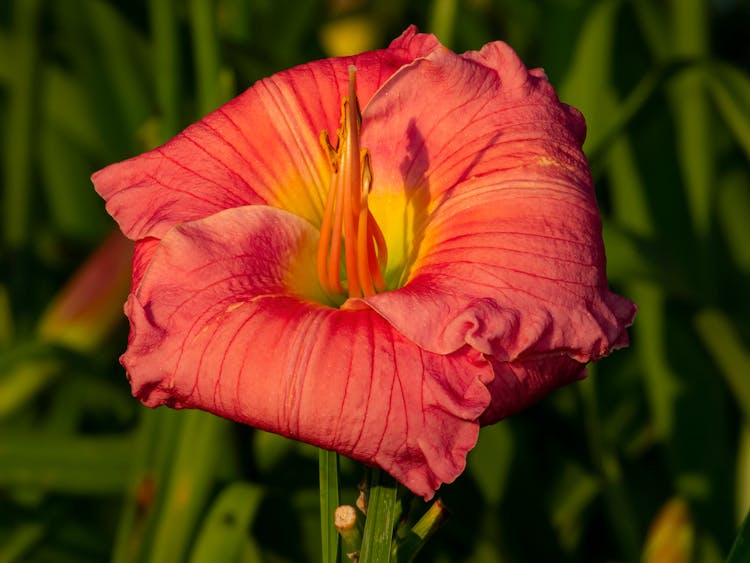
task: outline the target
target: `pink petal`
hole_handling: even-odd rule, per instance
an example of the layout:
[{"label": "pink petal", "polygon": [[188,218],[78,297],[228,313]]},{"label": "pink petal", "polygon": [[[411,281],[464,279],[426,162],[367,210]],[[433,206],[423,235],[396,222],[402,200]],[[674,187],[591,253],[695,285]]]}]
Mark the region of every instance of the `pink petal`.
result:
[{"label": "pink petal", "polygon": [[492,424],[517,412],[534,403],[555,389],[559,387],[583,378],[585,374],[584,365],[560,353],[521,359],[511,362],[499,361],[492,357],[488,357],[494,369],[495,377],[488,386],[492,399],[490,406],[485,410],[480,419],[482,425]]},{"label": "pink petal", "polygon": [[[370,149],[374,171],[374,192],[407,190],[417,218],[413,236],[413,251],[407,284],[398,290],[347,303],[345,308],[360,308],[364,302],[381,314],[406,337],[429,351],[448,354],[467,345],[493,359],[497,382],[512,372],[525,392],[501,406],[493,403],[493,412],[510,412],[531,402],[540,392],[579,376],[583,364],[627,343],[626,329],[635,314],[634,304],[608,291],[600,220],[587,163],[581,149],[586,125],[578,112],[560,103],[541,71],[527,71],[509,47],[496,42],[475,53],[459,56],[442,49],[398,71],[375,95],[363,113],[363,145]],[[558,370],[560,355],[576,362]]]},{"label": "pink petal", "polygon": [[492,368],[484,357],[466,345],[446,356],[425,352],[394,329],[373,310],[342,311],[304,301],[295,294],[305,270],[298,265],[317,242],[317,231],[307,222],[291,214],[268,207],[252,206],[227,210],[207,218],[175,227],[161,241],[136,291],[130,296],[126,309],[131,322],[132,340],[122,359],[135,393],[145,404],[204,409],[241,422],[330,449],[385,469],[416,493],[430,499],[439,484],[452,481],[464,469],[466,452],[476,443],[479,417],[491,402],[486,386],[492,379]]},{"label": "pink petal", "polygon": [[129,238],[161,237],[175,224],[205,217],[223,209],[252,204],[270,204],[293,212],[315,223],[319,221],[329,181],[329,164],[319,142],[320,132],[326,130],[334,139],[338,125],[341,100],[346,93],[349,65],[356,64],[360,99],[363,104],[395,70],[439,46],[434,36],[420,35],[411,27],[387,49],[345,58],[329,59],[302,65],[261,80],[242,94],[191,126],[161,147],[99,171],[91,177],[98,192],[107,202],[107,208]]},{"label": "pink petal", "polygon": [[454,195],[452,189],[465,180],[502,171],[510,175],[507,179],[524,178],[528,166],[561,165],[585,192],[589,186],[588,167],[580,148],[585,136],[585,122],[578,111],[559,102],[553,89],[540,70],[528,71],[512,49],[504,43],[496,42],[486,46],[480,51],[458,56],[447,49],[437,50],[398,71],[373,97],[363,111],[362,143],[371,153],[375,177],[374,190],[397,191],[426,189],[429,194],[428,210],[432,210]]},{"label": "pink petal", "polygon": [[132,259],[132,269],[131,292],[137,288],[151,261],[152,256],[158,247],[160,240],[155,238],[146,238],[136,242]]}]

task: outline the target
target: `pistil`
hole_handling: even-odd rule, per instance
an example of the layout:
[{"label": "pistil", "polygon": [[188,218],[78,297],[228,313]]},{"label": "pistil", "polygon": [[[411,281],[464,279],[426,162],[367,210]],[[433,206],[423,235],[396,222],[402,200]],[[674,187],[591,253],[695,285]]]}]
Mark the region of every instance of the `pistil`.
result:
[{"label": "pistil", "polygon": [[[337,146],[335,150],[331,145],[326,131],[321,132],[321,143],[328,153],[332,174],[320,234],[317,257],[317,272],[322,288],[332,297],[343,295],[350,297],[369,296],[385,290],[386,285],[383,275],[387,260],[387,250],[384,237],[368,206],[368,198],[373,179],[369,153],[360,147],[360,114],[356,91],[356,70],[354,66],[349,66],[348,96],[343,98]],[[344,251],[343,264],[341,255],[342,247]]]}]

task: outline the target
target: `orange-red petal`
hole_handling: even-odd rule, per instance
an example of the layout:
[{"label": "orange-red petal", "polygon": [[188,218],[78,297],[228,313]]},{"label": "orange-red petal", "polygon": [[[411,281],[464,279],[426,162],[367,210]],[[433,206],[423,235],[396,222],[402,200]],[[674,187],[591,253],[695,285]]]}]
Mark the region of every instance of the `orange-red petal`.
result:
[{"label": "orange-red petal", "polygon": [[255,204],[267,204],[293,212],[315,224],[319,224],[329,183],[329,167],[327,156],[318,141],[321,131],[335,132],[338,126],[340,102],[347,91],[348,67],[355,64],[358,70],[358,95],[363,104],[401,66],[430,52],[439,45],[434,37],[419,34],[411,27],[387,49],[344,58],[327,59],[295,67],[259,81],[245,92],[189,127],[165,145],[125,161],[108,166],[91,176],[97,191],[107,202],[107,209],[129,238],[162,237],[174,224],[206,217],[223,209]]},{"label": "orange-red petal", "polygon": [[[383,468],[424,498],[461,472],[480,423],[491,423],[525,406],[553,388],[582,376],[584,365],[625,344],[636,306],[608,290],[599,216],[587,163],[581,149],[586,127],[578,111],[560,103],[541,70],[528,71],[508,46],[493,42],[480,51],[457,56],[410,27],[388,50],[303,65],[262,81],[161,148],[98,172],[93,181],[127,236],[137,239],[132,293],[125,308],[131,321],[131,340],[123,359],[136,395],[148,405],[203,408],[223,416],[338,451]],[[373,180],[369,203],[388,247],[387,291],[347,302],[340,310],[322,305],[327,299],[317,282],[316,245],[330,173],[325,149],[317,142],[320,131],[335,132],[349,64],[357,66],[362,115],[362,143],[372,158]]]},{"label": "orange-red petal", "polygon": [[[395,73],[364,109],[362,142],[372,153],[375,197],[387,197],[389,191],[405,191],[414,216],[410,254],[406,260],[405,285],[393,291],[347,302],[344,308],[373,307],[406,337],[429,351],[448,354],[467,345],[491,358],[496,371],[492,410],[482,420],[493,421],[530,403],[543,392],[581,376],[584,364],[628,343],[626,328],[632,321],[636,306],[609,291],[599,215],[588,165],[581,149],[586,125],[578,112],[560,102],[541,71],[528,71],[507,44],[494,43],[477,52],[460,56],[440,49]],[[500,390],[510,376],[516,379],[512,393]],[[424,103],[424,92],[429,92],[430,103]]]},{"label": "orange-red petal", "polygon": [[301,218],[269,207],[253,206],[227,210],[207,218],[177,226],[162,239],[126,308],[132,327],[131,342],[122,359],[136,396],[149,406],[165,405],[200,409],[336,451],[385,469],[416,493],[429,499],[441,483],[452,481],[464,469],[466,453],[476,442],[480,417],[491,401],[486,386],[493,377],[490,363],[468,345],[445,356],[423,351],[372,310],[346,311],[321,306],[301,299],[290,280],[300,257],[315,246],[318,232]]}]

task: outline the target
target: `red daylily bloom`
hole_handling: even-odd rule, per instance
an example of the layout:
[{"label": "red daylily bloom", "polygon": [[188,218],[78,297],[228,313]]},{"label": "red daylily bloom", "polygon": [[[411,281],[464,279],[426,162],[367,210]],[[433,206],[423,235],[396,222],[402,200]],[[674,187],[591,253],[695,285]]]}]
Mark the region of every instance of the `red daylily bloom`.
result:
[{"label": "red daylily bloom", "polygon": [[121,301],[128,292],[130,268],[133,243],[122,235],[119,231],[115,231],[102,242],[100,246],[84,263],[62,289],[44,313],[38,328],[39,336],[44,340],[59,343],[80,351],[87,351],[97,348],[105,337],[122,321]]},{"label": "red daylily bloom", "polygon": [[[130,343],[122,359],[136,396],[147,405],[197,408],[339,452],[382,468],[425,499],[461,473],[482,424],[490,424],[526,406],[554,388],[582,377],[584,365],[627,343],[626,327],[633,320],[635,305],[608,291],[600,222],[588,166],[581,149],[586,129],[578,111],[560,103],[541,70],[527,70],[507,44],[492,42],[479,51],[456,56],[434,38],[410,28],[384,50],[305,64],[263,80],[159,148],[97,172],[92,180],[126,235],[136,241],[131,292],[125,308],[131,324]],[[327,140],[338,129],[337,142]]]}]

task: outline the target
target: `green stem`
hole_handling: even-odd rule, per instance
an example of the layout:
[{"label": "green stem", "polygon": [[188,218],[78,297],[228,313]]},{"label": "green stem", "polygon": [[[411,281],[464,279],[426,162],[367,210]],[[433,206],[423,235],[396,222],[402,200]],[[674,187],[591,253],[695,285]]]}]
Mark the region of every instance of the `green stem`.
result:
[{"label": "green stem", "polygon": [[321,521],[322,563],[336,563],[338,555],[338,543],[339,535],[334,525],[334,513],[339,504],[339,489],[338,472],[339,458],[336,452],[320,449],[319,454],[320,511]]},{"label": "green stem", "polygon": [[441,500],[437,499],[426,512],[409,531],[407,535],[393,547],[392,553],[395,558],[396,563],[410,563],[424,546],[428,540],[446,520],[448,516],[448,512],[445,506]]},{"label": "green stem", "polygon": [[178,418],[174,412],[166,409],[155,410],[143,409],[132,453],[130,480],[119,517],[119,523],[110,560],[114,563],[130,563],[140,560],[144,557],[151,532],[154,528],[158,511],[160,493],[165,487],[168,466],[174,454],[179,429]]},{"label": "green stem", "polygon": [[159,142],[163,143],[177,133],[180,125],[179,110],[179,69],[177,17],[173,0],[151,0],[150,5],[150,15],[153,32],[154,73],[156,80],[156,95],[162,122]]},{"label": "green stem", "polygon": [[345,505],[337,508],[335,514],[335,526],[341,538],[341,544],[342,560],[346,561],[351,554],[356,557],[361,551],[363,528],[363,518],[359,518],[361,513],[354,507],[349,505]]},{"label": "green stem", "polygon": [[385,472],[374,467],[371,471],[367,515],[359,563],[390,563],[394,526],[399,513],[398,487],[396,481]]},{"label": "green stem", "polygon": [[10,93],[7,116],[7,125],[3,128],[6,138],[6,158],[3,177],[4,189],[3,213],[4,219],[3,227],[5,240],[10,248],[17,249],[25,243],[29,233],[30,216],[32,197],[32,168],[35,109],[37,95],[34,86],[38,70],[38,52],[37,29],[40,16],[40,0],[18,0],[14,6],[13,59],[15,63],[11,68]]},{"label": "green stem", "polygon": [[[626,560],[635,561],[639,558],[641,539],[635,525],[636,519],[622,475],[621,468],[616,456],[605,444],[601,431],[602,426],[600,418],[595,386],[596,380],[591,373],[588,379],[578,385],[582,403],[589,449],[603,486],[603,492],[609,515],[620,549]],[[588,367],[591,372],[593,367]]]},{"label": "green stem", "polygon": [[217,473],[224,467],[222,453],[227,451],[229,422],[209,413],[196,410],[185,410],[170,413],[177,416],[179,426],[176,438],[176,448],[165,476],[162,502],[159,507],[158,518],[153,527],[154,534],[148,557],[141,559],[153,563],[174,563],[186,561],[194,532],[217,481]]},{"label": "green stem", "polygon": [[456,18],[457,6],[456,0],[434,0],[432,5],[431,16],[429,24],[430,31],[436,35],[447,48],[452,46]]},{"label": "green stem", "polygon": [[215,3],[211,0],[190,0],[190,20],[193,39],[193,49],[198,92],[198,105],[199,113],[203,115],[215,109],[221,104],[220,73],[220,63],[219,48],[215,23]]}]

